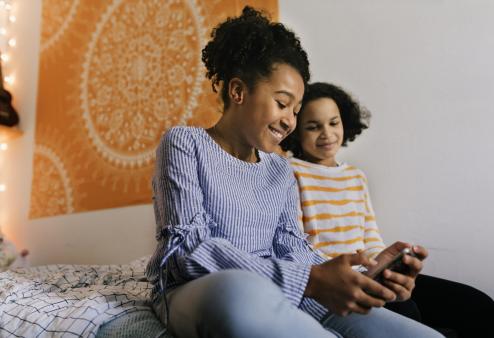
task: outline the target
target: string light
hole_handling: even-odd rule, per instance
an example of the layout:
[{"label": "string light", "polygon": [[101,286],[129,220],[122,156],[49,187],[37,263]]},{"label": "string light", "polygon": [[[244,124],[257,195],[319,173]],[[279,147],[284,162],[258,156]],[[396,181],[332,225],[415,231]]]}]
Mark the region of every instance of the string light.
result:
[{"label": "string light", "polygon": [[[4,66],[10,60],[9,49],[16,47],[17,43],[16,37],[11,35],[11,30],[9,30],[9,25],[15,23],[17,19],[16,15],[13,12],[13,0],[0,0],[0,43],[1,61]],[[15,78],[12,74],[12,70],[9,72],[9,69],[4,67],[4,79],[0,79],[3,80],[6,85],[11,86],[15,83]]]},{"label": "string light", "polygon": [[[18,20],[14,12],[14,5],[13,7],[14,0],[0,0],[0,58],[3,66],[11,60],[11,48],[14,48],[17,44],[16,37],[12,34],[12,30],[9,27]],[[12,64],[9,63],[7,67],[3,67],[5,77],[2,80],[0,77],[0,81],[4,81],[6,85],[12,86],[15,82],[14,71],[12,68]],[[1,209],[3,209],[3,203],[2,199],[6,198],[7,182],[4,181],[5,177],[2,177],[3,170],[0,170],[0,195],[4,195],[0,199],[0,216],[6,211]],[[8,149],[8,144],[5,142],[0,142],[0,167],[4,166],[4,157]],[[3,220],[0,218],[0,231],[3,224]]]},{"label": "string light", "polygon": [[13,85],[15,81],[15,77],[13,75],[9,75],[4,77],[4,80],[7,84],[11,86]]}]

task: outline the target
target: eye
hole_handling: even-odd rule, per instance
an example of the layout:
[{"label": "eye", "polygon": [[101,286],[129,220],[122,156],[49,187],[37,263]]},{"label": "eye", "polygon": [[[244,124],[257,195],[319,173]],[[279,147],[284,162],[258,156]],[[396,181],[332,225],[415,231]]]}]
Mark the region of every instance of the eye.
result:
[{"label": "eye", "polygon": [[308,124],[305,128],[305,130],[309,131],[313,131],[318,129],[318,126],[313,124],[309,125]]},{"label": "eye", "polygon": [[276,101],[278,105],[279,108],[281,109],[285,109],[286,107],[286,105],[279,101]]},{"label": "eye", "polygon": [[334,120],[336,121],[331,121],[330,124],[332,126],[336,126],[340,124],[340,121],[338,120]]}]

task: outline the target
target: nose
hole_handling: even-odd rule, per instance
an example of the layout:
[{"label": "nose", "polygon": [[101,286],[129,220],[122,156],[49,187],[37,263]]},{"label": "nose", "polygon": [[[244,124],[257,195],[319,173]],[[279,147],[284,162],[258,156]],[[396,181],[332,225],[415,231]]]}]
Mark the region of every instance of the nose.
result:
[{"label": "nose", "polygon": [[296,116],[293,114],[288,114],[280,120],[280,124],[284,131],[288,133],[294,130],[296,126],[297,120]]},{"label": "nose", "polygon": [[325,125],[322,129],[320,136],[320,137],[325,139],[329,139],[331,134],[330,128],[326,126]]}]

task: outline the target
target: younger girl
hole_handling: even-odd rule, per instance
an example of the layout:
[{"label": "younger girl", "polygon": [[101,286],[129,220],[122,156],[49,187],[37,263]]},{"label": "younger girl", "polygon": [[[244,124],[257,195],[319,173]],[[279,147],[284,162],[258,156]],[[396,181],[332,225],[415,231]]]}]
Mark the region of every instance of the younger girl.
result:
[{"label": "younger girl", "polygon": [[[337,162],[336,156],[341,146],[345,146],[356,138],[367,126],[371,114],[341,88],[327,83],[314,83],[309,86],[304,98],[296,129],[282,144],[282,149],[291,151],[295,157],[290,160],[298,182],[303,215],[302,219],[304,231],[309,235],[310,242],[328,258],[361,251],[369,257],[375,257],[385,247],[379,233],[371,203],[366,178],[362,171],[350,165]],[[488,296],[477,290],[465,285],[425,275],[418,275],[411,301],[390,303],[386,307],[420,321],[430,326],[455,329],[462,337],[483,337],[488,332],[489,318],[494,317],[494,302]]]}]

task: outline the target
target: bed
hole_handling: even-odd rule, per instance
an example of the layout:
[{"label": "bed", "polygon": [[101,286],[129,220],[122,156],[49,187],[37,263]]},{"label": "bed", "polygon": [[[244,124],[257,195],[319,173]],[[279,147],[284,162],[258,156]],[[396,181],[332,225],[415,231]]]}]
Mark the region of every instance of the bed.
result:
[{"label": "bed", "polygon": [[[154,314],[149,304],[150,285],[147,281],[144,272],[148,257],[144,257],[128,264],[120,265],[52,265],[28,268],[18,268],[0,273],[0,337],[100,337],[104,338],[117,337],[155,337],[165,328]],[[169,335],[165,334],[160,337],[173,338]]]}]

